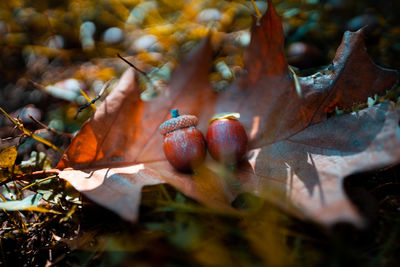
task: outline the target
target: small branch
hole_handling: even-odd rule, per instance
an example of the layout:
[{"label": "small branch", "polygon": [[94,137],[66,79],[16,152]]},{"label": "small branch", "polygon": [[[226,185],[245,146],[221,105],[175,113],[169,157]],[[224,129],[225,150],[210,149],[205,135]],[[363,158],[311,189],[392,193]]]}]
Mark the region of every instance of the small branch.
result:
[{"label": "small branch", "polygon": [[151,87],[152,90],[154,90],[153,84],[150,78],[145,72],[141,70],[133,64],[124,58],[118,53],[117,56],[121,59],[131,67],[133,68],[145,77]]},{"label": "small branch", "polygon": [[50,132],[55,133],[53,134],[65,136],[69,138],[73,138],[73,135],[69,133],[60,132],[53,129],[49,127],[32,116],[33,115],[28,114],[28,117],[33,121],[43,128]]},{"label": "small branch", "polygon": [[21,132],[28,136],[33,138],[38,141],[48,146],[62,154],[64,153],[64,151],[53,144],[49,141],[48,141],[26,129],[21,122],[14,119],[5,111],[0,107],[0,110],[6,118],[10,120]]},{"label": "small branch", "polygon": [[253,6],[255,10],[256,14],[259,19],[263,16],[262,15],[259,10],[257,6],[254,1],[255,0],[251,0]]},{"label": "small branch", "polygon": [[96,97],[93,101],[91,100],[90,99],[86,93],[81,89],[79,87],[79,90],[82,95],[87,101],[90,107],[95,111],[96,111],[96,105],[95,107],[94,102],[98,100],[99,98]]},{"label": "small branch", "polygon": [[16,181],[21,180],[27,181],[31,180],[38,179],[46,178],[50,176],[58,175],[58,173],[53,171],[37,171],[29,174],[25,174],[11,178],[8,179],[2,182],[0,182],[0,186],[2,186],[12,181]]},{"label": "small branch", "polygon": [[104,84],[99,94],[92,100],[81,90],[80,90],[82,94],[86,99],[89,102],[79,107],[74,117],[74,120],[76,120],[80,112],[90,106],[96,111],[96,106],[95,108],[94,103],[100,99],[104,93],[106,88],[108,88],[108,87],[113,79],[111,79]]},{"label": "small branch", "polygon": [[79,107],[74,117],[74,120],[76,120],[80,112],[81,112],[85,109],[92,105],[99,99],[100,99],[100,96],[98,96],[89,102]]},{"label": "small branch", "polygon": [[137,71],[143,75],[150,81],[150,79],[146,73],[138,68],[130,62],[124,58],[118,53],[117,52],[117,56],[121,59],[131,67],[135,69]]},{"label": "small branch", "polygon": [[49,176],[45,178],[35,181],[35,182],[28,185],[20,189],[20,190],[17,197],[18,199],[21,195],[22,191],[34,186],[42,182],[52,179],[57,178],[57,175],[52,175],[50,176]]},{"label": "small branch", "polygon": [[4,138],[1,138],[1,141],[4,142],[10,141],[17,138],[20,138],[20,135],[16,136]]}]

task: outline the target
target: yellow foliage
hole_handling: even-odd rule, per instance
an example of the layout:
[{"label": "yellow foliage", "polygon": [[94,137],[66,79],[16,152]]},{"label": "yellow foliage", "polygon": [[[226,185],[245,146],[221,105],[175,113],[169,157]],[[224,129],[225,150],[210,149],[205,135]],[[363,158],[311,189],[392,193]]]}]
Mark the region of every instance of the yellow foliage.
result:
[{"label": "yellow foliage", "polygon": [[0,149],[0,166],[1,168],[5,168],[12,167],[14,164],[17,157],[17,151],[16,147],[12,146],[7,146]]}]

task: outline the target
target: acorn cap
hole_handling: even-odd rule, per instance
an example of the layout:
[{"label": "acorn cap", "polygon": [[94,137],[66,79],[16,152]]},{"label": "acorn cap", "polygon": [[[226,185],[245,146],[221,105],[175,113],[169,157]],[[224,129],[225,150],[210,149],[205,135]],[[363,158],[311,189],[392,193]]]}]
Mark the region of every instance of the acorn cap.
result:
[{"label": "acorn cap", "polygon": [[170,132],[174,131],[178,129],[185,128],[192,126],[196,126],[198,124],[198,120],[196,116],[190,115],[179,115],[177,110],[171,110],[171,113],[173,117],[172,119],[166,121],[160,125],[159,130],[162,135],[164,135]]},{"label": "acorn cap", "polygon": [[209,122],[209,124],[210,124],[215,121],[221,119],[225,119],[238,120],[240,117],[240,113],[230,112],[222,112],[224,113],[219,113],[214,115]]}]

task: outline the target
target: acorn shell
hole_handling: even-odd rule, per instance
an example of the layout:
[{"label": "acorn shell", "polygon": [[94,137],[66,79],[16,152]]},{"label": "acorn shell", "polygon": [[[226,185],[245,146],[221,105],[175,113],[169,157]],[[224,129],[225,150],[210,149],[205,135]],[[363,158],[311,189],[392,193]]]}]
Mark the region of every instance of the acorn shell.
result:
[{"label": "acorn shell", "polygon": [[175,130],[164,135],[163,140],[163,147],[164,153],[167,159],[172,166],[176,169],[183,172],[190,172],[201,164],[204,160],[206,156],[206,145],[204,137],[202,133],[198,129],[193,126],[189,126],[191,127],[187,127]]},{"label": "acorn shell", "polygon": [[207,143],[208,149],[212,157],[216,160],[226,164],[237,164],[241,160],[242,160],[246,153],[248,148],[248,140],[246,132],[243,126],[237,119],[228,118],[217,119],[213,120],[209,126],[206,136]]}]

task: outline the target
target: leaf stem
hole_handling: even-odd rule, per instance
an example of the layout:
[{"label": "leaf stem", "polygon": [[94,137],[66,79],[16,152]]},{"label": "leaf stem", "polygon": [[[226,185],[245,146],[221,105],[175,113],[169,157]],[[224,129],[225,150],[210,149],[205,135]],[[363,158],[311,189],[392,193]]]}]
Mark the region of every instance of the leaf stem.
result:
[{"label": "leaf stem", "polygon": [[22,191],[27,189],[38,184],[47,180],[53,179],[57,177],[56,175],[52,175],[52,176],[47,177],[36,181],[36,182],[30,184],[20,189],[20,191],[18,195],[18,197],[19,197]]}]

